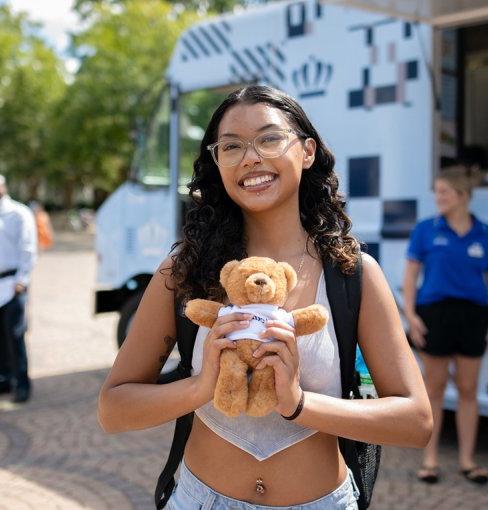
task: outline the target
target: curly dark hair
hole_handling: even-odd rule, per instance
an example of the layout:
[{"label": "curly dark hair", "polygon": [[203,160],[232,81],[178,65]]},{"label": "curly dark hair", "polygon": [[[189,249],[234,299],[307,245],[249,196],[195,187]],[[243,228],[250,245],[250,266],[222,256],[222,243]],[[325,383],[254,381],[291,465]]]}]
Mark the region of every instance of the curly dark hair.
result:
[{"label": "curly dark hair", "polygon": [[344,211],[344,202],[338,192],[338,180],[334,170],[334,156],[328,149],[300,106],[293,98],[281,91],[270,87],[254,85],[232,92],[214,112],[201,143],[199,155],[194,164],[194,174],[188,186],[193,204],[187,215],[183,231],[183,239],[172,246],[172,267],[171,276],[176,288],[177,295],[183,300],[194,298],[224,299],[225,294],[219,282],[219,274],[223,265],[230,260],[245,258],[247,254],[242,211],[229,197],[222,182],[220,174],[207,146],[217,140],[219,124],[227,110],[237,104],[266,104],[281,110],[291,125],[299,134],[301,138],[313,138],[317,145],[314,164],[302,174],[299,190],[299,205],[302,225],[323,261],[328,256],[346,275],[354,270],[360,250],[358,241],[350,235],[351,221]]}]

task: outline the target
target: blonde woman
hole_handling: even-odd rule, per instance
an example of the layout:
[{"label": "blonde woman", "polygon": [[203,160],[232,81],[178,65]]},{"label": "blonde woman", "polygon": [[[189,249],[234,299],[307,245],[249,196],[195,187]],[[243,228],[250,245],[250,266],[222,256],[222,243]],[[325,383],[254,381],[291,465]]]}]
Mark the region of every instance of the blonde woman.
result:
[{"label": "blonde woman", "polygon": [[[430,441],[424,452],[423,465],[416,475],[422,482],[435,483],[439,480],[438,445],[443,416],[442,403],[448,376],[448,367],[451,360],[455,362],[455,381],[459,395],[456,421],[459,443],[459,464],[461,472],[469,481],[484,485],[488,480],[488,470],[476,466],[474,458],[478,422],[477,389],[481,360],[486,348],[486,338],[488,323],[488,294],[485,277],[488,270],[488,227],[471,214],[469,208],[472,189],[479,181],[479,172],[462,166],[454,166],[442,170],[435,180],[434,187],[438,216],[420,222],[412,233],[408,250],[404,286],[405,313],[409,324],[411,342],[419,349],[424,367],[424,377],[434,416],[434,430]],[[423,271],[423,282],[417,292],[417,280]]]}]

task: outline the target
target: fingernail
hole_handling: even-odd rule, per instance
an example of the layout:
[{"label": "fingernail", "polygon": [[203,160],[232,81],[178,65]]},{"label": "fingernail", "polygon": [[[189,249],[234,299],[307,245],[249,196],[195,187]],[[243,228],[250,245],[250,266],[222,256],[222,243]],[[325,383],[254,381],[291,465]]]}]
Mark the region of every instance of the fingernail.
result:
[{"label": "fingernail", "polygon": [[252,356],[256,358],[260,356],[257,350],[253,352]]},{"label": "fingernail", "polygon": [[239,324],[245,325],[249,325],[249,321],[247,320],[242,320],[244,321],[240,321]]},{"label": "fingernail", "polygon": [[252,314],[243,314],[243,318],[244,317],[248,319],[251,319],[252,318]]}]

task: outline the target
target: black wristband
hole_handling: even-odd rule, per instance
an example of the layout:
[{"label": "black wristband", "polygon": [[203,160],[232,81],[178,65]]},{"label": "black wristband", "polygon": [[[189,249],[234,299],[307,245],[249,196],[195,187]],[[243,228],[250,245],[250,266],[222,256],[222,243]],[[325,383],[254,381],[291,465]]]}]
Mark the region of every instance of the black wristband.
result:
[{"label": "black wristband", "polygon": [[303,389],[301,391],[301,396],[298,404],[296,409],[292,415],[288,416],[281,415],[284,419],[289,420],[293,420],[297,418],[303,409],[305,396]]}]

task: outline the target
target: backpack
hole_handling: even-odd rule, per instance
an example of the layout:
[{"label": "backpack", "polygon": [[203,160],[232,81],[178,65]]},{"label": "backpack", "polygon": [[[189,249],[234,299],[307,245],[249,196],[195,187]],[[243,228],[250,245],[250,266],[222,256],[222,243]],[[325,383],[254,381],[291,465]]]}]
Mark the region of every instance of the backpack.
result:
[{"label": "backpack", "polygon": [[[323,261],[324,273],[328,298],[337,339],[340,359],[342,391],[342,398],[361,398],[359,391],[359,379],[355,367],[357,340],[357,332],[361,295],[362,262],[360,257],[354,272],[350,275],[345,275],[328,259]],[[378,473],[381,451],[380,446],[343,438],[339,438],[339,447],[347,465],[352,471],[360,493],[358,504],[359,510],[367,509],[371,500],[374,484]],[[155,492],[155,505],[158,510],[163,509],[171,495],[175,485],[174,475],[183,457],[184,449],[192,427],[193,412],[176,419],[173,441],[167,461],[159,477]],[[182,359],[176,369],[160,376],[157,383],[164,384],[191,376],[191,365],[193,349],[198,327],[184,316],[182,303],[175,297],[175,313],[177,344]]]}]

